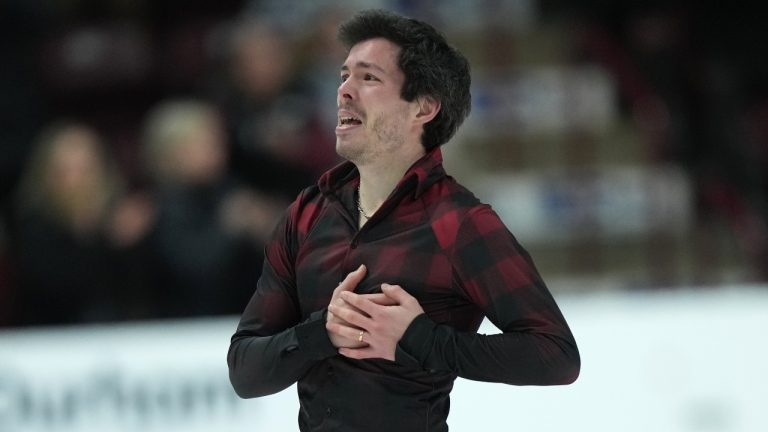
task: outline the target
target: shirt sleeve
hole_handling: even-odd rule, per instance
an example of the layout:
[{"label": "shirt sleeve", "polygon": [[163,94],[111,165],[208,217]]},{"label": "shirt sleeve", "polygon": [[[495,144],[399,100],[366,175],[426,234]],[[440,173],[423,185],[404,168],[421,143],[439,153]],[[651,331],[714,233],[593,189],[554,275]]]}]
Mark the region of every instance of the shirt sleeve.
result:
[{"label": "shirt sleeve", "polygon": [[263,270],[255,291],[244,311],[235,333],[232,338],[227,357],[230,380],[237,394],[244,398],[258,397],[279,392],[296,382],[318,361],[338,353],[331,343],[325,327],[325,310],[316,311],[302,321],[296,292],[293,259],[296,242],[295,216],[298,205],[294,203],[283,220],[278,225],[271,240],[266,247]]},{"label": "shirt sleeve", "polygon": [[489,206],[483,205],[471,210],[459,226],[455,242],[450,252],[456,282],[468,297],[502,333],[489,335],[458,331],[447,325],[437,325],[424,314],[416,318],[407,329],[398,346],[398,354],[405,362],[417,362],[425,370],[450,372],[466,379],[522,385],[550,385],[571,383],[577,378],[580,368],[580,357],[575,340],[557,304],[538,273],[530,257]]}]

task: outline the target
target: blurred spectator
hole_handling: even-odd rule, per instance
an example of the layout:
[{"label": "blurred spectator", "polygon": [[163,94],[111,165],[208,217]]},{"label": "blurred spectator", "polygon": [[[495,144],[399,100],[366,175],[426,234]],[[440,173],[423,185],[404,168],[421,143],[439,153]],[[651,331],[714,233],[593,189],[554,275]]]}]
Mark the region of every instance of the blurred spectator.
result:
[{"label": "blurred spectator", "polygon": [[163,315],[170,317],[238,313],[251,294],[260,273],[263,244],[286,202],[241,186],[230,177],[227,170],[228,155],[224,131],[220,115],[213,107],[203,102],[188,100],[173,100],[161,103],[148,113],[144,126],[143,149],[147,165],[155,185],[158,215],[152,238],[153,255],[156,262],[162,294]]},{"label": "blurred spectator", "polygon": [[151,214],[140,198],[124,196],[122,181],[103,145],[97,132],[85,124],[63,122],[51,126],[42,132],[21,181],[17,206],[17,219],[14,225],[19,264],[19,290],[16,322],[20,324],[53,324],[113,320],[131,316],[129,303],[121,303],[125,299],[136,298],[144,281],[136,271],[124,272],[124,253],[140,242],[151,220]]},{"label": "blurred spectator", "polygon": [[244,18],[234,24],[228,42],[225,83],[228,87],[221,90],[219,97],[232,139],[233,171],[244,180],[260,188],[268,186],[288,199],[294,198],[299,191],[316,180],[319,175],[337,161],[334,149],[334,138],[322,124],[310,86],[298,79],[296,71],[296,42],[273,24],[251,18]]}]

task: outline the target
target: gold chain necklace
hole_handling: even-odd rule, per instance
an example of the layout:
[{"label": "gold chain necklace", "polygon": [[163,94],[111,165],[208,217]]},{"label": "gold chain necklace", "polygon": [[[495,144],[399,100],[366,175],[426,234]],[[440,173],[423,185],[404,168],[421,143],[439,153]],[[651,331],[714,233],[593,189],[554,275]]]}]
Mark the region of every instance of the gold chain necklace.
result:
[{"label": "gold chain necklace", "polygon": [[362,216],[367,220],[369,220],[370,218],[371,217],[367,215],[363,209],[361,205],[360,198],[360,186],[358,186],[357,191],[357,198],[356,200],[357,208]]}]

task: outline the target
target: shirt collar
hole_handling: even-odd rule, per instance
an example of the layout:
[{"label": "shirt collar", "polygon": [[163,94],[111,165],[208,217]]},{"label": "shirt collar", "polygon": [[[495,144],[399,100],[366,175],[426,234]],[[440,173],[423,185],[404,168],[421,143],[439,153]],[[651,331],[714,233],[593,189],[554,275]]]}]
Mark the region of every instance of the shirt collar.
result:
[{"label": "shirt collar", "polygon": [[[442,164],[443,160],[442,153],[440,147],[438,146],[428,152],[408,169],[396,186],[396,190],[404,188],[409,186],[415,182],[415,186],[414,197],[417,198],[430,186],[438,180],[446,175]],[[346,161],[333,168],[323,174],[318,181],[318,187],[323,194],[332,194],[342,187],[354,181],[353,185],[356,187],[359,182],[359,174],[355,165],[348,161]]]}]

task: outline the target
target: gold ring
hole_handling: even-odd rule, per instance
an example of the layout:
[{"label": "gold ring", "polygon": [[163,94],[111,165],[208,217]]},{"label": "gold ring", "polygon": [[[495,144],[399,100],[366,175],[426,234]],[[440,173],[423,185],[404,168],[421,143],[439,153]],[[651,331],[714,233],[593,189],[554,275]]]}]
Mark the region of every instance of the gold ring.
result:
[{"label": "gold ring", "polygon": [[358,342],[363,342],[364,330],[361,330],[359,333],[358,338]]}]

